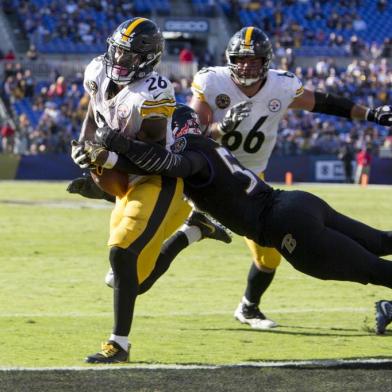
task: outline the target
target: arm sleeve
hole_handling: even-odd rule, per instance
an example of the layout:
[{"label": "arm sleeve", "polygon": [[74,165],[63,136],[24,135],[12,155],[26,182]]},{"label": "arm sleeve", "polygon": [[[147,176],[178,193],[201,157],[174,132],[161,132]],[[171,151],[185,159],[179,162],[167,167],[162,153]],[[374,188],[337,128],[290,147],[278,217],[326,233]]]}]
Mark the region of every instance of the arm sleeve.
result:
[{"label": "arm sleeve", "polygon": [[126,155],[127,158],[140,169],[144,170],[147,174],[160,174],[172,177],[179,177],[186,178],[200,171],[204,168],[208,166],[208,162],[202,154],[194,151],[185,151],[180,154],[176,154],[168,151],[159,145],[147,143],[139,141],[133,141],[130,150]]}]

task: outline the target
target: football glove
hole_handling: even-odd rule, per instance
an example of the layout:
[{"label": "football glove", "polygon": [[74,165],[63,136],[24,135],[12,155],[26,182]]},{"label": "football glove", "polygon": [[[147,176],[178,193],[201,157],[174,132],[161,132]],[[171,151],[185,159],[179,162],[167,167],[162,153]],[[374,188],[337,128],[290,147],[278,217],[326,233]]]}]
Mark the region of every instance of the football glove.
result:
[{"label": "football glove", "polygon": [[218,126],[220,131],[223,133],[227,133],[233,131],[244,118],[248,117],[251,109],[252,102],[248,101],[244,101],[235,105],[229,109],[224,117]]},{"label": "football glove", "polygon": [[367,120],[370,121],[374,122],[380,125],[387,126],[392,126],[392,106],[386,105],[385,105],[370,110],[367,115]]},{"label": "football glove", "polygon": [[76,140],[72,140],[71,143],[71,156],[75,164],[77,164],[80,168],[85,169],[90,168],[91,164],[86,154],[85,147],[85,142],[80,142]]},{"label": "football glove", "polygon": [[68,193],[75,194],[79,194],[84,197],[94,199],[102,199],[106,200],[110,202],[115,202],[115,197],[105,192],[100,188],[96,184],[89,173],[84,173],[82,177],[77,178],[71,181],[68,185],[66,189]]},{"label": "football glove", "polygon": [[118,159],[118,155],[114,152],[110,152],[99,144],[93,143],[90,141],[86,141],[82,143],[74,141],[72,141],[74,147],[74,142],[78,143],[78,146],[75,146],[75,158],[73,157],[75,163],[77,163],[80,167],[84,169],[88,168],[92,169],[98,167],[110,169],[114,166]]},{"label": "football glove", "polygon": [[95,141],[100,145],[111,151],[114,151],[121,154],[125,154],[129,151],[130,145],[130,141],[122,135],[120,134],[118,130],[113,130],[106,126],[96,129],[95,137]]}]

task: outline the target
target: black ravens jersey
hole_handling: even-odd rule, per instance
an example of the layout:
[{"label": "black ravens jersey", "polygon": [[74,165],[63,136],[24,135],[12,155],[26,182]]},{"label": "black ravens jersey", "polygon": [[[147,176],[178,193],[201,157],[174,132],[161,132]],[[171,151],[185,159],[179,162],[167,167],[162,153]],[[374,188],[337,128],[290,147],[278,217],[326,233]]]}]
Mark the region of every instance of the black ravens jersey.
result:
[{"label": "black ravens jersey", "polygon": [[265,210],[271,202],[273,189],[261,180],[252,172],[241,165],[238,161],[228,150],[212,140],[198,135],[190,134],[177,139],[172,148],[173,152],[180,154],[187,151],[199,152],[208,161],[208,170],[204,170],[184,179],[185,187],[185,195],[192,200],[199,209],[207,212],[223,224],[238,234],[244,235],[261,243],[259,236],[262,231],[260,227],[263,223],[262,217]]}]

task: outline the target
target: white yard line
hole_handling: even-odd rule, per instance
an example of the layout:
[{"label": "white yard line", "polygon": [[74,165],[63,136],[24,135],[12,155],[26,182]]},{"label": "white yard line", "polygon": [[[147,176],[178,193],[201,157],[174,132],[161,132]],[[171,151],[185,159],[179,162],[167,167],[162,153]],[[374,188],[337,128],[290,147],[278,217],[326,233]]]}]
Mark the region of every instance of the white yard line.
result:
[{"label": "white yard line", "polygon": [[109,209],[113,208],[113,203],[105,202],[101,200],[89,201],[73,201],[63,200],[65,201],[57,200],[25,200],[11,199],[13,200],[5,199],[0,199],[0,204],[4,204],[14,206],[24,205],[27,206],[37,206],[51,208],[81,209]]},{"label": "white yard line", "polygon": [[[373,308],[367,307],[356,308],[352,307],[342,307],[338,308],[302,308],[278,309],[270,310],[266,309],[266,313],[270,314],[316,313],[365,313],[373,310]],[[0,313],[0,318],[35,317],[71,317],[75,318],[92,317],[111,317],[112,313],[107,312],[87,313],[76,312],[48,313],[39,312],[41,313]],[[204,312],[174,312],[156,313],[136,312],[135,316],[139,317],[160,318],[164,316],[170,317],[175,316],[200,317],[201,316],[227,315],[232,313],[232,309],[226,311]]]},{"label": "white yard line", "polygon": [[85,371],[89,370],[98,371],[127,369],[142,370],[185,370],[222,369],[246,367],[262,368],[269,367],[300,367],[309,366],[328,367],[364,365],[371,365],[392,364],[392,358],[367,358],[365,359],[354,359],[350,360],[346,359],[307,360],[293,361],[272,361],[250,362],[245,362],[236,364],[220,365],[189,365],[167,364],[142,364],[110,365],[83,366],[67,367],[0,367],[0,371],[6,372],[9,371],[28,371],[32,372],[39,371]]}]

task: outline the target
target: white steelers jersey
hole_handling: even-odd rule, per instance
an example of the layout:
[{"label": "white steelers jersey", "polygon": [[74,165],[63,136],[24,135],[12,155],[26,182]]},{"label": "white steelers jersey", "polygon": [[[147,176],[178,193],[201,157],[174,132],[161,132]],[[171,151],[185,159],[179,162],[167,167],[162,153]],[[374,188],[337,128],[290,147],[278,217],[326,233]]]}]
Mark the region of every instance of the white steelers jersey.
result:
[{"label": "white steelers jersey", "polygon": [[115,96],[111,99],[106,99],[105,94],[110,81],[106,74],[103,56],[100,56],[93,59],[88,65],[85,70],[84,81],[84,88],[89,93],[96,123],[100,127],[106,125],[113,129],[118,129],[131,139],[133,139],[139,130],[143,120],[150,117],[159,117],[168,118],[167,127],[167,147],[174,142],[171,130],[171,119],[176,103],[174,93],[174,88],[169,80],[155,72],[153,72],[145,78],[134,82],[126,86]]},{"label": "white steelers jersey", "polygon": [[222,120],[228,110],[234,105],[244,101],[252,101],[250,115],[242,120],[234,131],[223,135],[221,143],[231,150],[238,160],[246,167],[257,173],[263,172],[266,168],[271,154],[276,143],[278,126],[288,107],[294,99],[303,93],[302,83],[294,74],[284,71],[270,69],[265,84],[256,95],[251,98],[247,97],[236,85],[231,78],[229,67],[210,67],[201,70],[195,75],[192,85],[193,94],[210,106],[213,112],[213,122],[218,122]]}]

